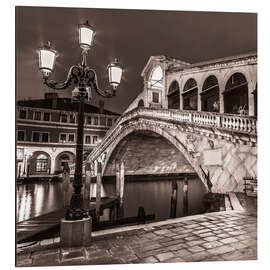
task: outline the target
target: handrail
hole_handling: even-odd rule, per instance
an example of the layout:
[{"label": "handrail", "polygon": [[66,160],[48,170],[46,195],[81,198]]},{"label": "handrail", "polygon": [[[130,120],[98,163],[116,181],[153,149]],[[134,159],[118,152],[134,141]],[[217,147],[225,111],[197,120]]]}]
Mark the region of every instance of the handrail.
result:
[{"label": "handrail", "polygon": [[253,135],[257,135],[257,119],[258,118],[244,115],[224,114],[213,112],[183,111],[178,110],[174,109],[158,109],[150,108],[140,107],[132,110],[120,116],[110,129],[107,132],[99,145],[97,145],[91,153],[90,156],[94,156],[98,153],[101,144],[103,148],[116,137],[118,136],[121,129],[121,124],[127,121],[136,117],[140,117],[153,118],[158,120],[167,121],[178,122],[180,123],[185,122],[194,125],[204,126],[227,130],[235,132],[246,133]]}]

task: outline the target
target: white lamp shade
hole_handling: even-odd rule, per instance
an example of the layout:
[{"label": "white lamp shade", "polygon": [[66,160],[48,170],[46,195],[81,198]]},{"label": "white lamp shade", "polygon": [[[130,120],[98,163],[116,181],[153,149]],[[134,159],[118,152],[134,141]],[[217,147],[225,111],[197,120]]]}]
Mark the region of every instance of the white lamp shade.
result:
[{"label": "white lamp shade", "polygon": [[84,24],[79,25],[79,43],[81,48],[87,50],[91,48],[93,42],[94,32],[93,28],[88,24],[88,21]]},{"label": "white lamp shade", "polygon": [[39,61],[39,68],[44,74],[48,76],[49,73],[53,71],[55,65],[56,59],[57,55],[58,57],[57,51],[56,51],[51,48],[49,42],[48,44],[38,49]]},{"label": "white lamp shade", "polygon": [[113,86],[114,90],[120,83],[122,75],[122,68],[119,64],[118,60],[116,59],[112,64],[108,65],[109,79],[109,83]]}]

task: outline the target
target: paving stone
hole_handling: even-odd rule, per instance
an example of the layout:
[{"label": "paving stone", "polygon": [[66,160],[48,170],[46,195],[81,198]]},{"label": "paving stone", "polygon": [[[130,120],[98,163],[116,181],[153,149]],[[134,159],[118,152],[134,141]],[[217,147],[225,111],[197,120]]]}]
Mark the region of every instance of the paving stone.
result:
[{"label": "paving stone", "polygon": [[104,256],[109,256],[109,252],[106,250],[101,249],[97,250],[92,250],[86,249],[86,258],[87,260],[91,260],[101,258]]},{"label": "paving stone", "polygon": [[206,232],[208,233],[204,233],[199,235],[201,237],[205,237],[214,236],[216,235],[212,232]]},{"label": "paving stone", "polygon": [[152,245],[147,245],[142,248],[144,250],[142,251],[147,251],[156,249],[161,248],[164,246],[160,244],[150,244]]},{"label": "paving stone", "polygon": [[206,241],[210,242],[215,241],[219,239],[217,236],[211,236],[207,237],[202,238]]},{"label": "paving stone", "polygon": [[153,256],[149,256],[151,257],[144,258],[142,261],[145,263],[154,263],[159,262],[158,259]]},{"label": "paving stone", "polygon": [[106,257],[106,256],[101,258],[90,260],[84,261],[84,264],[87,265],[100,265],[115,264],[119,264],[124,263],[119,259],[117,259],[110,256]]},{"label": "paving stone", "polygon": [[238,239],[234,238],[231,237],[231,238],[220,239],[219,241],[225,244],[237,242],[240,241]]},{"label": "paving stone", "polygon": [[225,260],[233,261],[238,260],[243,260],[247,259],[247,258],[256,260],[257,258],[257,257],[256,253],[249,250],[241,249],[243,250],[238,250],[233,252],[222,255],[222,258]]},{"label": "paving stone", "polygon": [[123,256],[122,258],[118,258],[124,263],[129,263],[133,261],[138,260],[138,257],[134,254],[129,254],[131,255]]},{"label": "paving stone", "polygon": [[242,235],[234,237],[240,240],[245,240],[249,238],[249,236],[247,235]]},{"label": "paving stone", "polygon": [[156,249],[144,252],[142,251],[138,251],[134,253],[138,256],[138,257],[143,259],[144,258],[151,256],[153,256],[157,254],[168,252],[170,251],[169,249],[165,248],[158,248],[160,249]]},{"label": "paving stone", "polygon": [[228,245],[225,245],[211,249],[207,249],[209,250],[207,251],[213,255],[216,255],[223,254],[234,251],[235,249],[232,247]]},{"label": "paving stone", "polygon": [[211,242],[206,242],[200,245],[203,247],[207,249],[209,249],[221,246],[223,244],[217,241],[213,241]]},{"label": "paving stone", "polygon": [[234,242],[236,243],[231,243],[230,246],[236,249],[241,249],[249,247],[245,244],[241,242]]},{"label": "paving stone", "polygon": [[60,264],[60,261],[59,254],[45,254],[47,255],[43,255],[35,256],[33,257],[33,261],[32,265],[35,266],[55,266]]},{"label": "paving stone", "polygon": [[192,262],[202,261],[206,259],[206,258],[210,256],[210,254],[206,251],[201,251],[203,252],[198,252],[194,254],[191,254],[191,255],[184,258],[185,261]]},{"label": "paving stone", "polygon": [[175,255],[171,252],[165,252],[167,253],[162,253],[155,256],[156,258],[157,256],[158,260],[162,262],[163,261],[165,261],[171,258],[175,257]]},{"label": "paving stone", "polygon": [[197,240],[193,241],[187,242],[187,246],[188,245],[192,247],[193,246],[200,245],[206,242],[203,240]]},{"label": "paving stone", "polygon": [[197,240],[200,238],[197,236],[190,236],[183,239],[187,240],[185,241],[190,241]]},{"label": "paving stone", "polygon": [[17,267],[27,266],[31,266],[33,261],[32,258],[28,258],[30,257],[26,258],[25,257],[23,258],[17,257],[16,264]]},{"label": "paving stone", "polygon": [[174,236],[171,237],[174,239],[182,239],[187,237],[191,235],[187,233],[183,234],[181,234]]},{"label": "paving stone", "polygon": [[181,243],[182,244],[171,245],[173,246],[168,246],[167,248],[172,251],[176,251],[184,248],[187,248],[189,246],[187,244]]},{"label": "paving stone", "polygon": [[177,258],[171,258],[163,262],[168,263],[174,263],[185,262],[185,260],[179,257],[175,257]]},{"label": "paving stone", "polygon": [[60,250],[59,248],[53,249],[53,248],[51,249],[43,249],[38,251],[34,251],[32,255],[32,257],[46,255],[50,255],[57,254],[61,251]]},{"label": "paving stone", "polygon": [[192,246],[194,247],[190,247],[187,249],[193,253],[200,252],[200,251],[204,251],[205,249],[203,247],[197,246]]},{"label": "paving stone", "polygon": [[193,229],[198,227],[201,225],[195,224],[189,224],[191,225],[186,225],[185,228],[190,229],[192,229],[193,227]]},{"label": "paving stone", "polygon": [[211,232],[211,230],[209,229],[202,229],[204,230],[200,230],[193,232],[194,234],[199,235],[207,232]]},{"label": "paving stone", "polygon": [[171,233],[171,231],[167,229],[163,229],[163,230],[154,231],[155,234],[162,235],[166,235],[170,233]]},{"label": "paving stone", "polygon": [[178,240],[167,241],[169,242],[164,242],[163,241],[162,246],[166,247],[178,244],[184,243],[187,242],[183,239],[176,239]]},{"label": "paving stone", "polygon": [[175,254],[175,255],[180,257],[183,258],[192,254],[191,252],[186,249],[183,249],[179,250],[173,253]]},{"label": "paving stone", "polygon": [[74,249],[76,250],[62,251],[61,252],[61,261],[64,262],[78,260],[82,260],[86,259],[86,253],[84,249],[76,249],[78,250]]}]

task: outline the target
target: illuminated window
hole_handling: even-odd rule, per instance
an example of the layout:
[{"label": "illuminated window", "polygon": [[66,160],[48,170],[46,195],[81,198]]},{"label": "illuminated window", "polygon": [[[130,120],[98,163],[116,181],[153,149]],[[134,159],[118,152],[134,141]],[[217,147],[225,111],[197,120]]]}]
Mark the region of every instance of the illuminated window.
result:
[{"label": "illuminated window", "polygon": [[93,144],[97,144],[98,138],[98,136],[93,136]]},{"label": "illuminated window", "polygon": [[36,172],[47,172],[48,168],[48,159],[46,155],[42,154],[41,154],[37,156],[36,163]]},{"label": "illuminated window", "polygon": [[68,142],[74,142],[75,137],[74,134],[68,134]]},{"label": "illuminated window", "polygon": [[160,66],[157,66],[154,70],[151,77],[150,81],[148,82],[148,86],[149,88],[162,89],[163,87],[163,72]]}]

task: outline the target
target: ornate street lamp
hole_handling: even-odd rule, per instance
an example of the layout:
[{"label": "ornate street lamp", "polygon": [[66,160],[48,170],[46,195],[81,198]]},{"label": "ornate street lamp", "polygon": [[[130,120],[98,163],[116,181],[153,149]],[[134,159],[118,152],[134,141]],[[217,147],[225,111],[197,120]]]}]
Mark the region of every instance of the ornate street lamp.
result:
[{"label": "ornate street lamp", "polygon": [[70,204],[70,207],[67,211],[66,216],[66,220],[79,220],[88,216],[87,211],[83,210],[83,199],[81,191],[82,185],[83,146],[84,118],[84,105],[85,99],[91,98],[91,90],[94,90],[100,96],[108,98],[115,96],[117,86],[118,86],[121,80],[122,72],[122,68],[117,59],[108,66],[109,77],[109,81],[112,88],[111,90],[101,90],[98,86],[96,72],[87,66],[86,59],[87,53],[92,47],[94,35],[94,30],[87,22],[79,25],[79,44],[82,49],[82,63],[80,64],[71,66],[66,79],[63,83],[58,83],[52,80],[49,80],[49,76],[53,71],[58,54],[57,51],[52,48],[49,42],[38,50],[39,60],[39,68],[43,75],[44,84],[53,89],[59,90],[68,88],[73,83],[75,87],[73,94],[73,98],[79,103],[78,110],[77,139],[76,146],[76,158],[75,171],[73,185],[73,192]]}]

